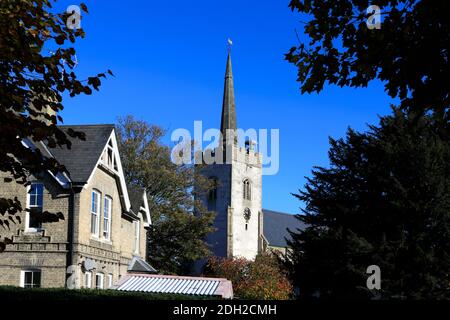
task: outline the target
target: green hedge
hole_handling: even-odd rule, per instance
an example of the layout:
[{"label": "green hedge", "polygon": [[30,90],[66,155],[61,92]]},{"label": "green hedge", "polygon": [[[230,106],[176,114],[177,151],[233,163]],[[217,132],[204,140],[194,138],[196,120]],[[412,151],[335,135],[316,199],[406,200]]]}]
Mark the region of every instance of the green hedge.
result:
[{"label": "green hedge", "polygon": [[55,289],[45,288],[39,288],[27,289],[16,287],[4,286],[0,286],[0,300],[51,300],[60,301],[105,300],[131,300],[135,301],[150,300],[208,300],[215,299],[211,297],[184,295],[168,294],[145,293],[127,292],[112,290],[80,289],[72,290],[59,288]]}]

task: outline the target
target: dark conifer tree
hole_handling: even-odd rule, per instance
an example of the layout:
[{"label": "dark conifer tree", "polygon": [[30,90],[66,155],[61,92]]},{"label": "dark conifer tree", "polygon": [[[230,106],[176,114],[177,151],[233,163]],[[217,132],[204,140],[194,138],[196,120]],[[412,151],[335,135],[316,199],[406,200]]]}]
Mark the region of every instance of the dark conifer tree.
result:
[{"label": "dark conifer tree", "polygon": [[[311,297],[318,294],[322,297],[337,298],[449,298],[450,247],[450,144],[441,138],[432,119],[428,117],[412,120],[403,112],[395,110],[393,115],[381,118],[379,126],[370,126],[369,131],[362,134],[349,129],[345,139],[330,139],[329,167],[315,167],[304,188],[295,196],[306,204],[303,215],[297,217],[310,226],[303,233],[293,230],[292,250],[287,264],[295,285],[299,287],[301,297]],[[381,268],[381,290],[368,290],[366,286],[366,268],[372,264]]]}]

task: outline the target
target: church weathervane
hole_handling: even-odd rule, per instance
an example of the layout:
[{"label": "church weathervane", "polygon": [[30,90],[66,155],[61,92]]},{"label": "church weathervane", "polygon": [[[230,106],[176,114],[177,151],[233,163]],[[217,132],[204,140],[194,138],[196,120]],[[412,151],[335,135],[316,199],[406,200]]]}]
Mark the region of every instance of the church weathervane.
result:
[{"label": "church weathervane", "polygon": [[229,37],[227,40],[227,50],[229,54],[231,51],[231,50],[233,43],[231,39]]}]

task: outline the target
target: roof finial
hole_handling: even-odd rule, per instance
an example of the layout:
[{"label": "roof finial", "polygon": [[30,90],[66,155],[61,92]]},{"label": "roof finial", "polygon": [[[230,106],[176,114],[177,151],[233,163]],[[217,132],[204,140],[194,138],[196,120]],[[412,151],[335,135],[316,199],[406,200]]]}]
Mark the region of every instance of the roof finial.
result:
[{"label": "roof finial", "polygon": [[231,39],[229,37],[227,40],[227,49],[228,53],[230,53],[232,48],[233,43]]}]

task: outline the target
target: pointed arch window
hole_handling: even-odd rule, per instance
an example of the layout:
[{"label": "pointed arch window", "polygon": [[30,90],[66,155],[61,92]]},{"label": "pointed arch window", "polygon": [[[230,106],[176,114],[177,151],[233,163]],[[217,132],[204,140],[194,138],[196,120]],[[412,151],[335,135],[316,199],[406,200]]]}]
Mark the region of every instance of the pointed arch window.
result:
[{"label": "pointed arch window", "polygon": [[246,200],[251,200],[251,184],[249,179],[245,179],[243,182],[243,198]]}]

